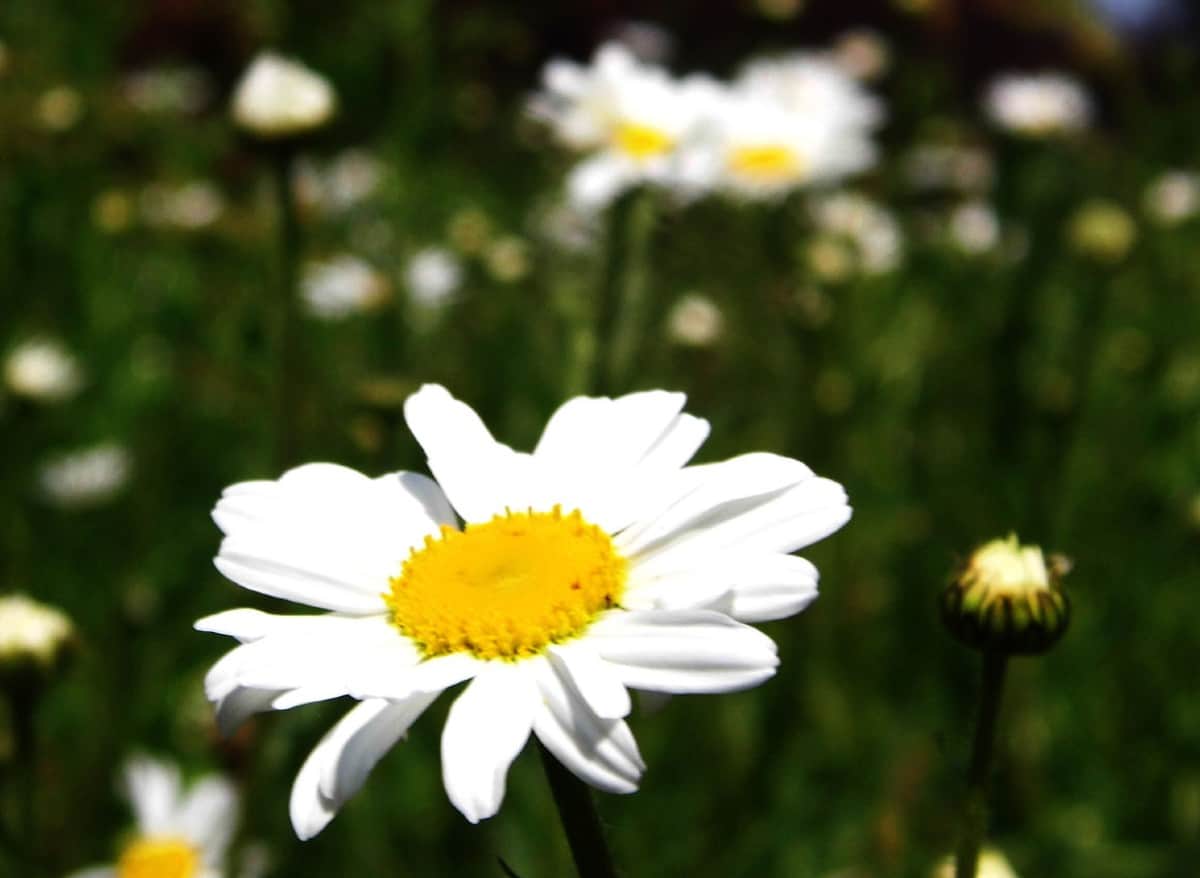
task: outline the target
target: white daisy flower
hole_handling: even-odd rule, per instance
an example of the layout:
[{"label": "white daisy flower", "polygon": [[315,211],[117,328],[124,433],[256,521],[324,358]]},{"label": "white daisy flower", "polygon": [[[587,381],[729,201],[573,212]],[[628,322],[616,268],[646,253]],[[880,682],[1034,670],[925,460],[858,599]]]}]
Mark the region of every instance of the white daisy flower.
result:
[{"label": "white daisy flower", "polygon": [[327,79],[296,61],[271,52],[264,52],[257,56],[236,86],[232,101],[232,116],[237,125],[254,136],[265,139],[289,138],[313,132],[328,123],[336,112],[337,100],[333,87]]},{"label": "white daisy flower", "polygon": [[230,782],[216,775],[203,776],[184,791],[177,766],[143,756],[132,759],[125,768],[123,785],[136,819],[136,835],[124,846],[115,865],[90,868],[76,873],[70,878],[129,878],[147,876],[170,876],[174,878],[222,878],[223,864],[237,824],[239,805],[236,791]]},{"label": "white daisy flower", "polygon": [[[826,105],[826,92],[815,89],[810,108],[805,108],[804,90],[767,67],[709,102],[710,115],[704,136],[693,139],[681,160],[682,177],[691,188],[725,190],[746,198],[765,199],[776,198],[805,185],[835,181],[870,167],[876,159],[876,149],[869,136],[876,119],[872,104],[849,100],[843,105]],[[854,85],[846,76],[837,74],[849,84]]]},{"label": "white daisy flower", "polygon": [[129,451],[123,446],[114,442],[106,442],[91,447],[60,455],[50,459],[39,467],[37,478],[42,495],[51,503],[62,508],[81,508],[100,504],[110,499],[120,491],[128,481],[132,470],[132,461]]},{"label": "white daisy flower", "polygon": [[776,102],[795,113],[822,119],[831,127],[869,132],[879,127],[884,118],[883,106],[879,99],[871,95],[832,58],[809,52],[795,52],[781,56],[756,60],[745,66],[735,81],[734,88]]},{"label": "white daisy flower", "polygon": [[544,91],[534,97],[531,108],[534,115],[550,125],[558,139],[570,148],[590,153],[571,171],[567,183],[568,198],[577,208],[592,210],[602,208],[622,192],[640,183],[671,184],[675,176],[680,147],[701,123],[712,87],[706,80],[691,79],[680,82],[672,79],[665,70],[640,63],[626,47],[613,43],[600,47],[588,68],[563,59],[549,62],[543,74]]},{"label": "white daisy flower", "polygon": [[1073,133],[1088,128],[1092,114],[1092,100],[1078,79],[1062,73],[1046,72],[1037,74],[1008,74],[997,77],[989,86],[984,98],[985,111],[995,125],[1015,133],[1030,137],[1041,137]]},{"label": "white daisy flower", "polygon": [[451,707],[442,736],[442,776],[450,800],[472,823],[496,814],[504,797],[507,769],[533,733],[566,768],[600,790],[624,794],[636,790],[644,765],[624,717],[630,712],[629,689],[671,693],[726,692],[752,687],[772,676],[778,662],[774,642],[744,622],[783,618],[804,609],[816,595],[817,569],[791,553],[839,529],[851,516],[843,489],[794,460],[770,454],[749,454],[714,464],[686,466],[709,432],[708,422],[683,412],[684,395],[653,390],[617,398],[572,398],[553,415],[532,454],[518,452],[494,440],[476,413],[439,386],[426,386],[405,402],[405,417],[438,481],[408,471],[372,478],[334,464],[309,464],[273,480],[244,482],[226,489],[213,514],[225,536],[215,563],[222,573],[244,588],[321,609],[314,615],[273,615],[250,609],[230,610],[199,621],[195,627],[242,641],[211,668],[205,683],[222,729],[231,729],[252,713],[349,695],[361,701],[316,746],[298,774],[289,803],[293,827],[302,839],[318,834],[362,784],[372,768],[445,688],[470,680]]},{"label": "white daisy flower", "polygon": [[405,284],[413,301],[422,307],[437,308],[452,302],[463,283],[464,271],[461,261],[450,251],[441,247],[430,246],[422,249],[413,255],[405,269]]},{"label": "white daisy flower", "polygon": [[342,254],[326,260],[309,262],[304,268],[300,286],[300,295],[306,311],[317,319],[338,320],[376,308],[387,299],[389,290],[387,282],[381,274],[365,261],[353,255]]},{"label": "white daisy flower", "polygon": [[83,384],[82,370],[75,356],[60,342],[51,338],[33,338],[20,343],[10,351],[4,363],[4,382],[13,394],[42,402],[61,402],[76,393]]}]

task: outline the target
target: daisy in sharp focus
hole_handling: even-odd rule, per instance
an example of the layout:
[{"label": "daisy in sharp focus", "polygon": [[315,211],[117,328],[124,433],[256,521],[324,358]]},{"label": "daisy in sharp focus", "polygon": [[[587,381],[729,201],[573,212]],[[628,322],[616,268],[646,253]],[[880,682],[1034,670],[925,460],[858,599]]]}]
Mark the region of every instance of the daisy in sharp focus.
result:
[{"label": "daisy in sharp focus", "polygon": [[778,663],[774,642],[745,623],[783,618],[800,611],[816,597],[818,570],[793,552],[839,529],[851,516],[844,490],[794,459],[758,452],[707,465],[686,465],[708,435],[708,422],[683,412],[684,395],[654,390],[613,399],[578,397],[558,408],[531,454],[497,443],[474,411],[438,386],[425,386],[405,402],[405,417],[437,481],[409,471],[372,478],[338,465],[310,463],[273,480],[244,482],[226,489],[213,514],[225,536],[215,563],[222,573],[245,588],[320,609],[316,615],[277,615],[237,608],[199,621],[195,627],[242,641],[211,668],[205,683],[223,729],[231,729],[251,714],[349,695],[360,701],[318,744],[299,772],[289,802],[292,822],[301,839],[320,833],[381,758],[445,689],[469,680],[450,708],[442,735],[442,775],[450,801],[472,822],[493,816],[502,804],[508,768],[532,733],[571,772],[602,791],[626,793],[636,790],[644,765],[624,717],[631,711],[629,689],[666,693],[727,692],[753,687],[772,676]]},{"label": "daisy in sharp focus", "polygon": [[677,81],[661,68],[642,63],[624,46],[611,42],[598,49],[589,67],[563,60],[554,60],[547,64],[543,76],[544,91],[535,96],[530,107],[534,116],[547,123],[564,146],[588,154],[572,170],[567,181],[568,200],[579,209],[599,210],[629,188],[642,183],[672,184],[681,147],[702,121],[714,85],[699,77]]},{"label": "daisy in sharp focus", "polygon": [[220,878],[224,873],[223,864],[237,824],[239,806],[236,791],[230,782],[216,775],[203,776],[184,791],[178,767],[143,755],[130,760],[124,771],[123,786],[136,818],[136,832],[123,848],[115,865],[89,868],[75,873],[70,878]]}]

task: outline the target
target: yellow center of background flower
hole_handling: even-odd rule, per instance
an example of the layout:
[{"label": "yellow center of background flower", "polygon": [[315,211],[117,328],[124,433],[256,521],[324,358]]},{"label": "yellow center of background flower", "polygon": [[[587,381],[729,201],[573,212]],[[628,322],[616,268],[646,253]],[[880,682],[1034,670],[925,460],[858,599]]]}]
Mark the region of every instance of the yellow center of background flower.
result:
[{"label": "yellow center of background flower", "polygon": [[391,621],[429,657],[465,651],[483,659],[515,659],[536,655],[552,644],[579,635],[600,612],[618,604],[625,584],[627,565],[603,530],[587,522],[577,510],[565,515],[558,506],[551,512],[508,513],[483,524],[470,524],[462,531],[443,526],[441,538],[427,537],[423,546],[412,551],[384,598],[391,610]]},{"label": "yellow center of background flower", "polygon": [[796,177],[802,170],[802,164],[799,156],[793,149],[780,145],[741,146],[732,150],[728,158],[729,167],[734,173],[758,180],[768,181]]},{"label": "yellow center of background flower", "polygon": [[185,840],[159,837],[139,839],[124,850],[117,864],[117,878],[191,878],[198,874],[200,859],[198,851]]},{"label": "yellow center of background flower", "polygon": [[667,153],[673,148],[674,142],[672,138],[660,130],[649,126],[632,123],[623,123],[617,127],[614,137],[616,145],[621,151],[638,160],[643,160]]}]

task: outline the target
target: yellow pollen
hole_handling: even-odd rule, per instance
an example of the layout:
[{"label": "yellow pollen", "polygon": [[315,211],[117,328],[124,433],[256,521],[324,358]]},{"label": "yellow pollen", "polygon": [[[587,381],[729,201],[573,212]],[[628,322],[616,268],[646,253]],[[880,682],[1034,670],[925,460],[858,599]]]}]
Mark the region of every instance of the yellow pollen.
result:
[{"label": "yellow pollen", "polygon": [[741,146],[732,150],[728,159],[729,168],[737,174],[763,182],[796,177],[803,171],[803,164],[799,155],[791,148],[780,145]]},{"label": "yellow pollen", "polygon": [[136,840],[122,852],[117,865],[117,878],[192,878],[199,873],[200,857],[195,847],[183,839],[166,837],[150,837]]},{"label": "yellow pollen", "polygon": [[423,546],[414,549],[383,596],[391,611],[391,621],[429,657],[466,651],[482,659],[514,660],[539,654],[549,645],[573,638],[587,628],[599,612],[618,605],[625,585],[627,565],[605,532],[585,520],[577,510],[565,515],[558,506],[550,512],[505,513],[484,524],[470,524],[462,531],[443,526],[440,538],[427,537]]},{"label": "yellow pollen", "polygon": [[637,160],[644,160],[667,153],[674,147],[674,139],[660,130],[650,126],[633,123],[622,123],[617,128],[614,135],[614,142],[618,149]]}]

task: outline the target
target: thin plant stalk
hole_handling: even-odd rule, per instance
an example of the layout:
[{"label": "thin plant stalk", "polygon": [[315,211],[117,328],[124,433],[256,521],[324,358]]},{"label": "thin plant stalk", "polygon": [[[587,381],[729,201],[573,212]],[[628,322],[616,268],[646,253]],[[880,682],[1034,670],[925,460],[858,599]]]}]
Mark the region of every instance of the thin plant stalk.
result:
[{"label": "thin plant stalk", "polygon": [[594,803],[590,788],[571,773],[539,742],[538,746],[547,778],[571,851],[579,878],[616,878],[616,871]]},{"label": "thin plant stalk", "polygon": [[1000,706],[1008,657],[994,650],[986,650],[983,654],[982,677],[979,711],[968,771],[966,796],[962,813],[962,830],[956,860],[955,878],[976,878],[978,856],[986,834],[988,781],[992,765]]},{"label": "thin plant stalk", "polygon": [[650,244],[655,222],[655,208],[652,192],[639,188],[623,197],[612,207],[608,244],[609,248],[606,281],[609,288],[606,298],[613,310],[604,334],[606,346],[606,389],[613,393],[622,393],[629,389],[632,370],[640,349],[648,316],[650,267],[649,260]]},{"label": "thin plant stalk", "polygon": [[295,463],[297,424],[298,386],[297,336],[299,319],[297,301],[298,262],[300,254],[300,226],[294,182],[294,151],[290,144],[280,144],[271,153],[272,169],[276,203],[278,242],[277,292],[270,323],[273,357],[274,426],[276,431],[273,451],[275,467],[281,470]]}]

